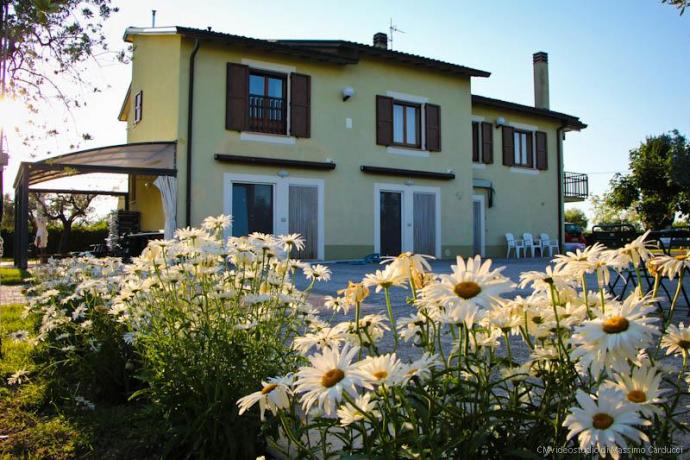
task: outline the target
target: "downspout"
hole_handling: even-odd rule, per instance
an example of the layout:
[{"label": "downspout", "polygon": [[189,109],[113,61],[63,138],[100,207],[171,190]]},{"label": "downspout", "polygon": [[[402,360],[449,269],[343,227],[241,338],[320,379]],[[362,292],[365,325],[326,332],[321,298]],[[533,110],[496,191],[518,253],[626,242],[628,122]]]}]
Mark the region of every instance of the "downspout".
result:
[{"label": "downspout", "polygon": [[200,46],[200,41],[196,38],[194,47],[190,56],[189,71],[188,105],[187,124],[187,138],[186,161],[186,184],[185,188],[186,198],[185,208],[186,224],[187,227],[191,226],[191,192],[192,170],[192,153],[193,131],[193,113],[194,91],[195,59]]},{"label": "downspout", "polygon": [[565,123],[559,127],[556,132],[557,136],[557,163],[558,179],[557,183],[558,205],[558,236],[559,246],[564,253],[565,251],[563,232],[563,181],[562,158],[562,152],[563,132],[567,125]]}]

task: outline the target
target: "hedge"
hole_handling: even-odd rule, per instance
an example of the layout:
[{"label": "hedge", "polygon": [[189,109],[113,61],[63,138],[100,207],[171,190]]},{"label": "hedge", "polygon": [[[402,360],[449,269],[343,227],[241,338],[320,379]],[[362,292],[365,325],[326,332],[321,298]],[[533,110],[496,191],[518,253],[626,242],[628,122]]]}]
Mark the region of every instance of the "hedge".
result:
[{"label": "hedge", "polygon": [[[104,243],[108,235],[108,228],[86,228],[76,227],[72,229],[67,246],[63,252],[65,253],[74,252],[81,252],[90,250],[92,245],[102,243]],[[49,228],[47,255],[57,254],[59,246],[62,230],[57,228]],[[14,244],[14,230],[2,230],[1,235],[4,241],[4,253],[3,257],[12,257]],[[32,233],[29,238],[30,246],[30,253],[32,257],[36,254],[36,249],[33,243],[36,234]]]}]

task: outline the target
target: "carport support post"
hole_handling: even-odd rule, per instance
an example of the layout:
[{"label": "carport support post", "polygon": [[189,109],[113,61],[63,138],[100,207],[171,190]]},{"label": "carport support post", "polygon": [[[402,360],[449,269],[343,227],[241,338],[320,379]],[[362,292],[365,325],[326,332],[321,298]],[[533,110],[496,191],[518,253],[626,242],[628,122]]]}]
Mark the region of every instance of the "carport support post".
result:
[{"label": "carport support post", "polygon": [[29,201],[29,190],[28,177],[29,171],[24,167],[22,173],[19,183],[15,192],[17,212],[17,218],[15,222],[15,264],[18,268],[27,269],[28,265],[29,236],[28,233]]}]

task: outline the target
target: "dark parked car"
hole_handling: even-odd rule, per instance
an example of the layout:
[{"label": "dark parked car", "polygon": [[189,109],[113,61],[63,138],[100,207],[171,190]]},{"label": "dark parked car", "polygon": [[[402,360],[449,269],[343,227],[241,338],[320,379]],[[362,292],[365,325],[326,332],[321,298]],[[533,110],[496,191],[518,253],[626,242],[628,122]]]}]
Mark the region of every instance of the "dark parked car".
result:
[{"label": "dark parked car", "polygon": [[566,243],[579,243],[586,244],[585,240],[582,227],[576,224],[565,222],[565,233],[564,238]]}]

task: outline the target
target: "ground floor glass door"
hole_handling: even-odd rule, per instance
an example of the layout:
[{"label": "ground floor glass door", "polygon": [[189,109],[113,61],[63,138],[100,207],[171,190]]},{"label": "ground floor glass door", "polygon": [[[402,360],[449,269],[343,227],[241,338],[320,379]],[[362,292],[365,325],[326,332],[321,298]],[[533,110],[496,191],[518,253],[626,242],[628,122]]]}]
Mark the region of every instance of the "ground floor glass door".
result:
[{"label": "ground floor glass door", "polygon": [[396,256],[402,252],[402,192],[381,191],[380,196],[380,254],[384,256]]},{"label": "ground floor glass door", "polygon": [[435,226],[436,222],[436,195],[432,193],[414,192],[413,195],[413,244],[415,253],[420,254],[434,255],[436,244]]},{"label": "ground floor glass door", "polygon": [[232,236],[243,236],[255,232],[267,233],[270,234],[274,232],[274,224],[273,220],[274,210],[274,202],[273,185],[269,184],[239,183],[232,183],[232,213],[233,217]]}]

